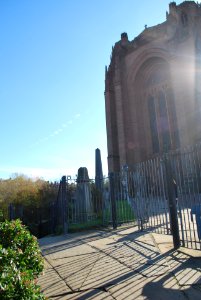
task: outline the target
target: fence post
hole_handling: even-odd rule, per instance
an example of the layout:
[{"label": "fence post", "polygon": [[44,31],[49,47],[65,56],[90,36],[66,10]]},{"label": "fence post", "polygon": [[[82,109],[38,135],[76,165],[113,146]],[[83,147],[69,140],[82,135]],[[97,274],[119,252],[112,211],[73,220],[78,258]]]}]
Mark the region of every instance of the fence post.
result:
[{"label": "fence post", "polygon": [[61,204],[62,210],[62,216],[63,230],[64,234],[67,234],[68,230],[67,221],[67,191],[66,180],[66,176],[62,176],[62,178],[61,185],[62,183],[61,194],[62,192],[61,196],[62,206]]},{"label": "fence post", "polygon": [[113,229],[116,229],[117,227],[117,216],[116,207],[115,190],[115,175],[112,171],[109,175],[110,187],[110,197],[111,201],[112,215],[112,219]]},{"label": "fence post", "polygon": [[14,215],[14,208],[12,203],[10,203],[8,208],[9,220],[11,221],[15,218]]},{"label": "fence post", "polygon": [[51,202],[53,203],[50,203],[50,213],[51,227],[51,233],[52,235],[55,231],[55,202]]},{"label": "fence post", "polygon": [[167,194],[169,207],[170,217],[170,222],[173,239],[174,249],[176,249],[180,247],[180,243],[179,228],[177,212],[176,201],[176,196],[174,190],[173,177],[171,165],[170,160],[170,155],[168,158],[166,154],[164,159],[166,175],[167,189]]}]

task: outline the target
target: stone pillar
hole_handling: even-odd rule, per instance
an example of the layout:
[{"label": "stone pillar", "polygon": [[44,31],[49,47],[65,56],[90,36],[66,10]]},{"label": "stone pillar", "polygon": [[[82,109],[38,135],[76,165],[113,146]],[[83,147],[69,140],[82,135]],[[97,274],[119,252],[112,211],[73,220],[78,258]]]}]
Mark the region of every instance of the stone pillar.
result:
[{"label": "stone pillar", "polygon": [[103,185],[103,176],[102,165],[100,149],[97,148],[95,151],[95,182],[96,188],[100,191],[102,191]]}]

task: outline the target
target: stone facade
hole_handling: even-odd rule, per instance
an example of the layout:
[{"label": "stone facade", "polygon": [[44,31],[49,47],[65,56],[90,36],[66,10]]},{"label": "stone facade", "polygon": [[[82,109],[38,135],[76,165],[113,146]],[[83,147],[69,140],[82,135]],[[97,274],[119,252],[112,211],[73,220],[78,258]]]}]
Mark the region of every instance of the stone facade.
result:
[{"label": "stone facade", "polygon": [[175,2],[169,3],[169,10],[166,14],[166,22],[149,28],[145,27],[144,31],[130,42],[126,33],[121,34],[121,40],[116,43],[112,50],[110,66],[106,68],[105,87],[106,119],[108,151],[108,163],[109,171],[119,171],[123,165],[128,165],[131,170],[135,163],[148,159],[166,151],[176,149],[196,142],[201,139],[200,111],[201,105],[201,5],[192,1],[186,1],[177,6]]}]

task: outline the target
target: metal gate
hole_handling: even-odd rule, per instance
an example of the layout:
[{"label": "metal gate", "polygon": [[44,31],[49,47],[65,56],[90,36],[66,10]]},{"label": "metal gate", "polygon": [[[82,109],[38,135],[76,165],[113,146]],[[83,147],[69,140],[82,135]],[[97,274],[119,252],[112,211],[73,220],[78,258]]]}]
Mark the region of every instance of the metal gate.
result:
[{"label": "metal gate", "polygon": [[137,218],[138,224],[140,230],[152,230],[159,233],[168,234],[172,234],[175,247],[181,246],[201,250],[201,144],[192,147],[188,147],[182,150],[172,152],[145,162],[134,165],[134,171],[124,174],[127,184],[128,198],[132,206]]},{"label": "metal gate", "polygon": [[187,147],[182,151],[174,152],[171,156],[172,169],[175,176],[176,186],[177,188],[176,193],[177,203],[177,207],[179,226],[181,245],[190,248],[201,250],[201,145],[198,144],[193,147]]}]

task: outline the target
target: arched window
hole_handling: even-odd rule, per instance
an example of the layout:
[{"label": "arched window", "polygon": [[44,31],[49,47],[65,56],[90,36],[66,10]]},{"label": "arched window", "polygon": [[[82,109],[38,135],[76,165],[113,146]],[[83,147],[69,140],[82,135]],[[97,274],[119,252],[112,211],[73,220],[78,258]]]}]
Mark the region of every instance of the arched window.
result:
[{"label": "arched window", "polygon": [[183,26],[187,26],[188,21],[188,17],[187,17],[186,13],[182,13],[181,18],[181,19]]},{"label": "arched window", "polygon": [[168,116],[166,101],[165,97],[164,92],[160,91],[159,94],[159,129],[161,134],[162,140],[163,149],[165,152],[169,150],[170,150],[171,146],[170,131]]},{"label": "arched window", "polygon": [[169,110],[170,117],[171,131],[171,136],[173,141],[174,147],[175,148],[179,148],[180,146],[180,141],[178,127],[177,117],[175,105],[175,98],[173,93],[171,89],[169,89],[166,91],[167,95],[167,100],[169,104],[168,108]]},{"label": "arched window", "polygon": [[153,153],[158,153],[159,151],[159,142],[157,126],[156,112],[155,107],[154,98],[151,96],[149,96],[148,99],[148,105],[149,117],[150,123],[151,135],[152,141]]}]

